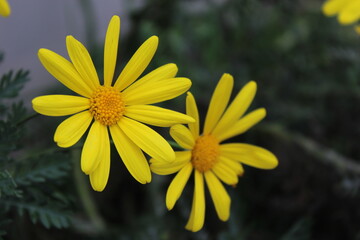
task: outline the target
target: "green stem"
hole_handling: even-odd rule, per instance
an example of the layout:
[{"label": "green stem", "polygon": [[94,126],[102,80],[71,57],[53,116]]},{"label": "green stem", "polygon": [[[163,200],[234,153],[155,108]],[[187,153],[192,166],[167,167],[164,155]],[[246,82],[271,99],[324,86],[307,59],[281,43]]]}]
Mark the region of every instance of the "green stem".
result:
[{"label": "green stem", "polygon": [[167,141],[170,145],[171,146],[174,148],[181,150],[184,150],[179,144],[174,141],[170,140],[167,140]]},{"label": "green stem", "polygon": [[80,170],[80,166],[79,162],[80,156],[80,149],[73,149],[72,154],[72,159],[74,167],[74,176],[77,189],[80,199],[85,211],[91,222],[97,232],[101,232],[105,230],[105,223],[100,214],[93,199],[89,190],[89,184],[87,184],[86,180],[83,173]]},{"label": "green stem", "polygon": [[41,114],[35,113],[32,114],[28,116],[16,123],[17,126],[19,126],[36,117],[40,115]]}]

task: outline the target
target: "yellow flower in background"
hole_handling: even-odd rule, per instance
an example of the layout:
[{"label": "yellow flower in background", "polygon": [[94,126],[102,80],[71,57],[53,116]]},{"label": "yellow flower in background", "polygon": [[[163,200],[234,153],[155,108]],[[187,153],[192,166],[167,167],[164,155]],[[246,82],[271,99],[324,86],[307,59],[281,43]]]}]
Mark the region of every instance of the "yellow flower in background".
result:
[{"label": "yellow flower in background", "polygon": [[204,177],[218,216],[223,221],[227,221],[229,217],[231,200],[221,181],[229,185],[235,185],[238,181],[238,176],[242,175],[244,171],[241,163],[263,169],[274,169],[278,164],[278,159],[270,152],[260,147],[242,143],[221,143],[224,141],[246,131],[265,117],[266,113],[265,109],[261,108],[243,116],[254,98],[256,90],[256,83],[252,81],[243,87],[231,104],[227,107],[233,86],[233,77],[225,73],[220,80],[213,94],[205,120],[203,132],[200,136],[199,123],[199,116],[194,96],[189,91],[186,101],[186,111],[188,115],[193,117],[196,121],[188,124],[188,128],[180,124],[172,126],[169,132],[174,139],[185,151],[176,151],[176,160],[171,164],[163,161],[162,159],[154,158],[150,160],[152,171],[160,175],[176,174],[167,191],[166,198],[166,207],[171,210],[180,196],[193,171],[195,184],[191,214],[185,229],[195,232],[203,227],[205,215]]},{"label": "yellow flower in background", "polygon": [[0,0],[0,16],[7,17],[11,14],[11,10],[9,5],[7,1],[8,0]]},{"label": "yellow flower in background", "polygon": [[323,11],[326,16],[333,16],[338,15],[338,20],[341,24],[346,25],[352,24],[357,22],[360,18],[360,0],[327,0],[323,5]]},{"label": "yellow flower in background", "polygon": [[93,190],[102,191],[107,184],[110,168],[110,148],[109,131],[118,152],[128,170],[135,179],[144,185],[152,180],[149,165],[142,151],[155,158],[170,162],[175,159],[174,151],[163,137],[143,123],[162,127],[168,127],[178,123],[186,123],[195,121],[191,117],[177,112],[150,105],[173,98],[187,91],[191,85],[191,81],[186,78],[175,78],[177,70],[176,64],[167,64],[156,69],[136,81],[143,72],[150,62],[158,46],[158,37],[153,36],[143,43],[127,64],[113,85],[112,84],[116,62],[120,29],[120,20],[119,16],[113,16],[107,30],[104,49],[104,84],[100,85],[99,79],[91,58],[85,47],[72,36],[67,36],[66,43],[71,62],[59,55],[47,49],[40,49],[38,53],[39,58],[46,70],[67,87],[82,96],[56,95],[41,96],[32,100],[34,110],[44,115],[53,116],[59,116],[74,115],[66,119],[57,127],[53,140],[61,147],[66,148],[76,144],[90,126],[90,129],[84,144],[81,157],[81,170],[89,176]]}]

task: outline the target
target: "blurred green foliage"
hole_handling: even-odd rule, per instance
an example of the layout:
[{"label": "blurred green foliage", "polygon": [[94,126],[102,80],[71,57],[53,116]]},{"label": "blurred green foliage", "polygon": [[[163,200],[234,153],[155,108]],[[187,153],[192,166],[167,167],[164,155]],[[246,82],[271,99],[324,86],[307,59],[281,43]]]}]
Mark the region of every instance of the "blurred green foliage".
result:
[{"label": "blurred green foliage", "polygon": [[[123,165],[114,148],[112,148],[112,165],[108,187],[101,193],[89,192],[90,187],[79,172],[78,146],[68,149],[54,150],[55,144],[51,143],[53,132],[60,121],[42,117],[29,121],[34,127],[25,134],[20,126],[2,127],[2,124],[8,124],[12,114],[17,114],[15,119],[24,119],[21,105],[12,108],[1,104],[2,119],[1,137],[17,135],[11,140],[4,140],[0,148],[5,163],[0,168],[1,204],[8,207],[1,207],[0,229],[8,231],[9,239],[52,239],[242,239],[258,240],[265,239],[297,240],[318,239],[334,240],[341,239],[360,239],[360,169],[360,151],[358,147],[360,132],[360,38],[351,27],[340,26],[335,19],[325,17],[321,12],[322,1],[306,0],[220,0],[150,0],[130,9],[130,19],[122,19],[122,24],[131,24],[129,35],[122,35],[119,50],[121,61],[118,72],[145,39],[152,35],[158,35],[160,39],[159,49],[147,71],[166,63],[173,62],[179,66],[179,76],[189,77],[193,82],[191,90],[195,96],[203,119],[213,90],[221,75],[226,72],[234,75],[236,92],[248,81],[255,80],[258,84],[258,93],[251,108],[266,107],[268,114],[267,118],[244,135],[237,137],[234,141],[250,143],[264,147],[275,153],[279,159],[279,167],[271,171],[246,168],[245,173],[236,188],[227,187],[232,198],[231,217],[225,224],[218,219],[208,193],[206,205],[207,210],[204,229],[196,234],[184,230],[190,211],[193,188],[188,184],[173,211],[167,212],[165,205],[165,194],[172,177],[154,175],[151,184],[141,185],[134,181]],[[103,43],[94,41],[94,10],[90,1],[81,1],[86,19],[89,25],[86,29],[90,51],[100,75],[102,64]],[[4,74],[0,86],[11,86],[12,91],[18,91],[23,82],[16,78],[25,72]],[[184,111],[184,97],[166,103],[169,108]],[[22,208],[28,212],[21,217],[16,215]],[[21,225],[23,231],[21,238],[15,229]],[[33,143],[31,138],[36,135],[40,143]],[[34,144],[36,150],[21,147]],[[48,149],[45,153],[38,154],[39,149]],[[12,204],[6,205],[6,199],[11,199]],[[22,146],[14,146],[9,143],[21,143]],[[161,129],[165,137],[168,129]],[[55,229],[66,226],[70,228],[59,230]],[[34,204],[32,209],[25,204]],[[70,174],[70,168],[74,169],[74,174]]]}]

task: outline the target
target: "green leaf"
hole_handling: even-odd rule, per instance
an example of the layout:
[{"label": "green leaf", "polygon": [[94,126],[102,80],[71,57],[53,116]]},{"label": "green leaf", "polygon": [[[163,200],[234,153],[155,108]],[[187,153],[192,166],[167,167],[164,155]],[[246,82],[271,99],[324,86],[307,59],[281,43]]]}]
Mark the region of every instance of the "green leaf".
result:
[{"label": "green leaf", "polygon": [[19,92],[23,87],[25,83],[29,80],[28,75],[29,75],[29,71],[20,70],[16,72],[15,76],[14,77],[13,71],[9,71],[8,73],[3,75],[0,81],[0,99],[8,98],[12,98],[18,96]]}]

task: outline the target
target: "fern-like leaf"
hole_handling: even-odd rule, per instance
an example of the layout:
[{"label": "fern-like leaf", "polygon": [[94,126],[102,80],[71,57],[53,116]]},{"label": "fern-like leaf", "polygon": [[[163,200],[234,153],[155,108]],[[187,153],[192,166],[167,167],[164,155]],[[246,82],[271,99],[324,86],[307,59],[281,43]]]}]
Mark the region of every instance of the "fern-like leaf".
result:
[{"label": "fern-like leaf", "polygon": [[29,73],[28,71],[20,70],[18,71],[17,71],[15,75],[14,75],[13,71],[9,71],[8,73],[3,75],[0,81],[0,99],[11,98],[18,96],[19,92],[23,87],[24,85],[29,79],[28,77]]}]

